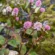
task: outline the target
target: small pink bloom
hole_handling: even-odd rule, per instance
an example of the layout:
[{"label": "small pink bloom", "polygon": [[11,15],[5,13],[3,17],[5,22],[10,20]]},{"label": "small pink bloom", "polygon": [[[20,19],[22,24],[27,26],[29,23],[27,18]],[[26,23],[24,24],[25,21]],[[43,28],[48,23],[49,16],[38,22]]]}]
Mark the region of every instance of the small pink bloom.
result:
[{"label": "small pink bloom", "polygon": [[41,30],[42,26],[42,23],[38,22],[37,22],[35,23],[34,24],[34,29],[39,30],[37,31]]},{"label": "small pink bloom", "polygon": [[29,0],[30,3],[33,3],[35,1],[33,0]]},{"label": "small pink bloom", "polygon": [[32,26],[32,22],[28,21],[27,20],[24,24],[24,28],[27,29],[31,27]]},{"label": "small pink bloom", "polygon": [[12,12],[12,15],[17,16],[19,11],[19,9],[18,8],[14,8]]},{"label": "small pink bloom", "polygon": [[19,21],[19,17],[16,17],[16,21]]},{"label": "small pink bloom", "polygon": [[44,29],[45,27],[45,30],[50,30],[50,26],[49,25],[45,25]]},{"label": "small pink bloom", "polygon": [[36,6],[38,6],[38,7],[42,5],[42,4],[41,0],[37,0],[36,2]]},{"label": "small pink bloom", "polygon": [[41,13],[42,12],[45,12],[45,8],[40,8]]}]

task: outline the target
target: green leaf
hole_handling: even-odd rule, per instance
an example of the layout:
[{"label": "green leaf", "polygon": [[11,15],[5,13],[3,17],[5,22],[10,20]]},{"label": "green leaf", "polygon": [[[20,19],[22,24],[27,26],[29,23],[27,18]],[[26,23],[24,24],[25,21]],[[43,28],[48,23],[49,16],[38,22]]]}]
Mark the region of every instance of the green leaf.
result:
[{"label": "green leaf", "polygon": [[28,29],[25,31],[27,32],[25,33],[30,35],[31,34],[33,30],[32,29]]},{"label": "green leaf", "polygon": [[37,31],[34,31],[33,33],[33,37],[36,38],[37,38]]},{"label": "green leaf", "polygon": [[21,55],[24,55],[25,54],[27,49],[26,50],[26,46],[23,44],[21,48]]},{"label": "green leaf", "polygon": [[16,40],[14,39],[13,39],[9,41],[8,44],[14,47],[17,47],[18,44]]},{"label": "green leaf", "polygon": [[25,9],[26,7],[27,9],[29,5],[29,1],[28,3],[27,1]]},{"label": "green leaf", "polygon": [[0,55],[4,55],[4,49],[3,49],[1,50],[0,51]]},{"label": "green leaf", "polygon": [[[1,18],[0,16],[0,22],[6,22],[6,20],[7,20],[5,16],[1,16],[1,15],[0,13]],[[0,11],[1,11],[1,10],[0,9]]]},{"label": "green leaf", "polygon": [[16,31],[10,31],[9,35],[12,36],[13,33],[15,35],[15,39],[14,39],[17,45],[19,45],[21,42],[21,36],[17,33],[19,33],[19,29],[18,31],[14,30]]},{"label": "green leaf", "polygon": [[4,55],[8,55],[9,51],[9,49],[4,49],[5,51],[4,50]]},{"label": "green leaf", "polygon": [[0,26],[0,33],[1,31],[4,27],[2,26]]},{"label": "green leaf", "polygon": [[0,51],[0,55],[8,55],[9,51],[8,49],[2,48]]},{"label": "green leaf", "polygon": [[34,21],[34,15],[32,14],[30,18],[31,21]]},{"label": "green leaf", "polygon": [[16,29],[15,32],[18,33],[20,32],[20,29]]},{"label": "green leaf", "polygon": [[18,35],[16,38],[17,45],[18,44],[22,43],[21,42],[21,37]]},{"label": "green leaf", "polygon": [[[16,34],[14,35],[16,35],[15,39],[10,40],[8,43],[10,45],[14,47],[18,47],[16,46],[18,45],[21,43],[21,39],[20,35]],[[12,34],[12,33],[11,32],[11,34]]]},{"label": "green leaf", "polygon": [[37,53],[33,51],[32,52],[31,51],[29,55],[37,55]]},{"label": "green leaf", "polygon": [[27,7],[27,12],[30,13],[30,9],[28,8]]},{"label": "green leaf", "polygon": [[0,36],[0,45],[3,45],[5,43],[5,39],[1,34]]},{"label": "green leaf", "polygon": [[9,18],[7,21],[7,25],[10,26],[11,26],[11,22]]}]

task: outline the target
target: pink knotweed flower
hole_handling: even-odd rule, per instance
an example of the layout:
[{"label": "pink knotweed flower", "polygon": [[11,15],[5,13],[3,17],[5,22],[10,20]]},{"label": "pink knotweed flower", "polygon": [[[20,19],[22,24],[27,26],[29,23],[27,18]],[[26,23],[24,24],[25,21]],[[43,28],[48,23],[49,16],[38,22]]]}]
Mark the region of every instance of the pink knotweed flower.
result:
[{"label": "pink knotweed flower", "polygon": [[46,25],[44,26],[45,30],[50,30],[50,26],[48,25]]},{"label": "pink knotweed flower", "polygon": [[29,0],[29,3],[33,3],[35,1],[33,0]]},{"label": "pink knotweed flower", "polygon": [[34,24],[33,28],[37,30],[37,31],[41,30],[42,26],[42,23],[38,22],[34,23]]},{"label": "pink knotweed flower", "polygon": [[14,18],[17,20],[15,21],[19,21],[19,17]]},{"label": "pink knotweed flower", "polygon": [[27,20],[24,24],[24,28],[27,29],[31,27],[32,26],[32,22],[28,21]]},{"label": "pink knotweed flower", "polygon": [[11,12],[12,10],[13,9],[9,6],[7,6],[6,9],[7,12]]},{"label": "pink knotweed flower", "polygon": [[42,5],[42,4],[41,0],[37,0],[36,3],[37,8],[38,7]]},{"label": "pink knotweed flower", "polygon": [[45,8],[40,8],[40,12],[45,12]]},{"label": "pink knotweed flower", "polygon": [[18,8],[14,8],[12,12],[13,17],[14,16],[17,16],[19,11],[19,9]]}]

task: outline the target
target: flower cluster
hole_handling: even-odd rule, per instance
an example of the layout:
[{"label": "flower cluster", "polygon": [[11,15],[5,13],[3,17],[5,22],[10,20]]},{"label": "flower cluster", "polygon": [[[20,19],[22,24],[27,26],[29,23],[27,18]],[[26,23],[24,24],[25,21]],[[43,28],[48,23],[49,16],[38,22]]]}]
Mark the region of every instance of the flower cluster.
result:
[{"label": "flower cluster", "polygon": [[14,18],[17,20],[15,21],[19,21],[19,17]]},{"label": "flower cluster", "polygon": [[[8,13],[11,13],[12,16],[14,16],[16,21],[19,21],[18,12],[19,14],[19,8],[16,7],[12,9],[10,6],[8,6],[4,9],[2,10],[4,11],[2,11],[5,16],[7,12]],[[39,29],[40,31],[43,26],[42,23],[38,22],[35,22],[33,25],[32,22],[28,21],[27,21],[25,22],[24,23],[24,28],[27,29],[31,27],[33,27],[33,29],[35,29],[39,31]],[[37,0],[35,4],[37,8],[38,7],[41,7],[40,10],[40,12],[45,12],[45,8],[42,7],[41,8],[42,2],[41,0]],[[45,30],[50,30],[50,26],[48,25],[46,25],[44,26]],[[35,1],[33,0],[29,0],[29,3],[33,3]]]},{"label": "flower cluster", "polygon": [[46,25],[44,26],[45,30],[50,30],[51,29],[49,25]]},{"label": "flower cluster", "polygon": [[8,13],[11,13],[12,9],[10,6],[8,6],[2,10],[2,14],[5,15]]},{"label": "flower cluster", "polygon": [[[43,26],[41,22],[35,22],[33,25],[33,29],[38,30],[36,31],[40,31],[41,30]],[[27,20],[24,24],[24,28],[27,29],[31,27],[32,27],[32,22],[28,21]],[[45,25],[44,28],[46,30],[50,30],[50,26],[49,25]]]},{"label": "flower cluster", "polygon": [[18,8],[14,8],[12,12],[13,17],[14,16],[17,16],[19,11],[19,9]]},{"label": "flower cluster", "polygon": [[37,30],[41,30],[42,26],[42,23],[38,22],[36,22],[35,21],[34,26],[33,28]]},{"label": "flower cluster", "polygon": [[37,0],[36,3],[37,8],[38,7],[42,5],[42,4],[41,0]]},{"label": "flower cluster", "polygon": [[13,9],[9,6],[7,6],[6,9],[7,12],[11,12],[12,10]]},{"label": "flower cluster", "polygon": [[17,17],[19,12],[19,9],[17,8],[12,9],[12,7],[8,6],[2,10],[2,14],[5,15],[9,14],[10,12],[13,17],[14,15],[17,22],[19,19],[19,17]]},{"label": "flower cluster", "polygon": [[6,15],[6,13],[12,13],[13,16],[17,16],[19,11],[19,9],[17,8],[12,9],[10,6],[8,6],[2,10],[3,15]]},{"label": "flower cluster", "polygon": [[27,20],[24,24],[24,28],[27,29],[31,27],[32,26],[32,22],[28,21]]},{"label": "flower cluster", "polygon": [[45,8],[40,8],[40,12],[45,12]]},{"label": "flower cluster", "polygon": [[[42,7],[41,8],[42,2],[41,0],[37,0],[35,4],[37,8],[38,7],[41,7],[40,10],[40,12],[45,12],[45,8]],[[35,0],[30,0],[28,1],[32,4],[34,1]]]}]

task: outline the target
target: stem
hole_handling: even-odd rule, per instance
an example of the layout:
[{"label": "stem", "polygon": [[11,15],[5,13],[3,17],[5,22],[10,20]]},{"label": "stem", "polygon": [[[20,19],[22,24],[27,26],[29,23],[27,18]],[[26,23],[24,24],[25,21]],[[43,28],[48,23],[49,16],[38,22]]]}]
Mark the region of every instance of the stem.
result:
[{"label": "stem", "polygon": [[29,54],[32,49],[32,47],[24,54],[25,55],[29,55]]},{"label": "stem", "polygon": [[18,50],[19,54],[17,55],[21,55],[22,43],[20,43],[19,48],[19,52]]},{"label": "stem", "polygon": [[13,19],[10,19],[11,22],[11,26],[13,29],[14,25],[13,23],[14,23]]}]

